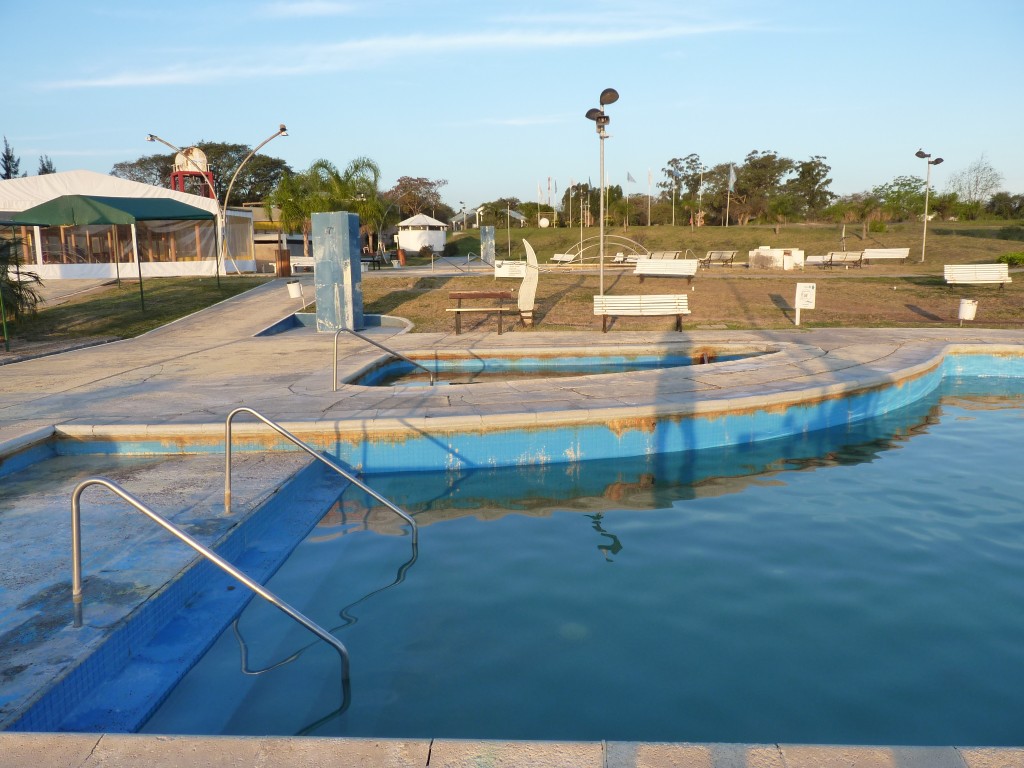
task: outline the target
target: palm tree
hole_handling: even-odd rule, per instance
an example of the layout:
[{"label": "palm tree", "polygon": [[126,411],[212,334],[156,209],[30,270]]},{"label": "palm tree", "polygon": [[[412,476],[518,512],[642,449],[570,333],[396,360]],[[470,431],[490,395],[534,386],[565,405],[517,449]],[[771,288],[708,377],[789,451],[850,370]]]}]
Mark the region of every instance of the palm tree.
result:
[{"label": "palm tree", "polygon": [[311,232],[311,213],[329,210],[330,206],[316,174],[309,170],[298,174],[284,174],[265,203],[269,217],[272,208],[277,207],[280,212],[279,217],[282,228],[288,232],[301,231],[303,238],[303,255],[309,258],[309,239]]},{"label": "palm tree", "polygon": [[382,228],[385,215],[380,214],[382,209],[386,211],[386,202],[381,199],[379,192],[380,169],[375,162],[365,156],[352,160],[342,173],[329,161],[323,159],[315,161],[305,172],[283,176],[266,202],[266,208],[279,207],[281,226],[290,231],[301,231],[303,235],[304,255],[309,256],[309,240],[312,213],[336,210],[349,210],[358,214],[364,230],[371,236]]},{"label": "palm tree", "polygon": [[310,168],[310,172],[318,177],[322,189],[331,206],[323,210],[348,210],[354,212],[360,217],[361,228],[366,234],[372,249],[374,237],[379,235],[391,206],[381,197],[379,188],[380,170],[376,162],[363,155],[352,160],[341,173],[328,160],[317,160]]},{"label": "palm tree", "polygon": [[19,257],[21,242],[19,238],[0,238],[0,296],[4,310],[4,322],[10,317],[16,320],[34,313],[41,298],[37,288],[42,282],[38,274],[22,269],[19,263]]}]

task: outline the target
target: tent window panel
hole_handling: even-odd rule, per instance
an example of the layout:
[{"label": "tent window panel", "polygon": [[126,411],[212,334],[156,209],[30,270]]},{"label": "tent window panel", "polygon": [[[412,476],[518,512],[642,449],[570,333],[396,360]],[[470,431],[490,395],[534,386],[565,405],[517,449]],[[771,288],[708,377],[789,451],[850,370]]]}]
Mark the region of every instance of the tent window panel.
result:
[{"label": "tent window panel", "polygon": [[215,224],[211,221],[149,221],[137,223],[139,246],[144,261],[155,262],[177,262],[213,258],[216,246]]},{"label": "tent window panel", "polygon": [[247,217],[229,215],[227,217],[227,251],[229,258],[241,260],[250,260],[254,258],[252,240],[251,220]]}]

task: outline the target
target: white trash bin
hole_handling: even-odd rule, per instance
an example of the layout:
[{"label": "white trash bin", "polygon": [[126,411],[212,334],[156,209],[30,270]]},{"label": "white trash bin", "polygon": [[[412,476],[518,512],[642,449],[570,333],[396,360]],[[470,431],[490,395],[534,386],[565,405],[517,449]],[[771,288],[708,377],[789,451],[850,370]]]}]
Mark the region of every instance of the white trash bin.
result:
[{"label": "white trash bin", "polygon": [[300,281],[289,281],[287,284],[288,291],[290,298],[302,298],[302,287]]},{"label": "white trash bin", "polygon": [[975,318],[978,305],[978,301],[969,299],[961,299],[959,307],[958,317],[962,326],[964,320],[973,321]]}]

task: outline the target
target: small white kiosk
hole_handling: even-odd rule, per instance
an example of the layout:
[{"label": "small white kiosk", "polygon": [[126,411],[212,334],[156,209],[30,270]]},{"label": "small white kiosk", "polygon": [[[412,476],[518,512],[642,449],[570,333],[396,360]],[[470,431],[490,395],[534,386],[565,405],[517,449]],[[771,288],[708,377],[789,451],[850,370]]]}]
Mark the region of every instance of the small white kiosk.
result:
[{"label": "small white kiosk", "polygon": [[409,254],[418,253],[424,246],[428,246],[437,254],[443,253],[446,240],[447,225],[443,222],[437,220],[424,214],[418,214],[397,224],[398,233],[397,237],[398,247]]}]

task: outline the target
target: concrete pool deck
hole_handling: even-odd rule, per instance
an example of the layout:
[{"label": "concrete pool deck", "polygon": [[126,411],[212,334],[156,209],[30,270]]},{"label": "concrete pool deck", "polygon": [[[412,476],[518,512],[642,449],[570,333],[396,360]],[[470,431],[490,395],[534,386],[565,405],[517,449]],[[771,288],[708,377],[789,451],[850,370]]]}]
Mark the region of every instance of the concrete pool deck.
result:
[{"label": "concrete pool deck", "polygon": [[[299,308],[280,279],[139,338],[0,366],[0,458],[55,433],[74,439],[185,441],[222,440],[225,415],[239,405],[254,408],[299,434],[392,435],[402,431],[481,430],[558,423],[625,422],[675,414],[711,414],[739,407],[771,408],[892,382],[933,366],[944,350],[969,348],[1024,353],[1024,332],[980,329],[846,329],[745,332],[738,331],[529,333],[402,334],[389,337],[395,350],[575,350],[680,342],[703,345],[740,344],[781,348],[772,358],[688,369],[667,378],[656,371],[618,374],[614,381],[575,378],[482,384],[470,387],[409,390],[347,386],[332,391],[333,336],[306,329],[257,338],[256,334]],[[474,765],[485,759],[491,764],[743,766],[849,765],[854,766],[956,766],[1024,765],[1024,750],[678,745],[570,744],[290,739],[211,739],[2,733],[0,765],[22,764],[15,756],[45,752],[49,765],[132,764],[144,758],[152,764],[315,764],[333,759],[375,765]],[[30,553],[18,546],[9,521],[1,514],[9,573],[28,572],[22,559],[31,555],[39,572],[66,580],[67,551],[39,552],[47,537],[36,535]],[[376,361],[381,353],[359,340],[344,335],[340,340],[340,370],[344,376]],[[0,581],[0,627],[17,627],[26,596]],[[0,695],[9,684],[18,660],[4,653]],[[249,436],[268,430],[245,422],[237,428]],[[202,503],[214,510],[217,503],[207,490]],[[254,488],[250,504],[259,500],[260,488]],[[377,340],[391,331],[378,328]],[[49,559],[50,571],[37,562]]]}]

